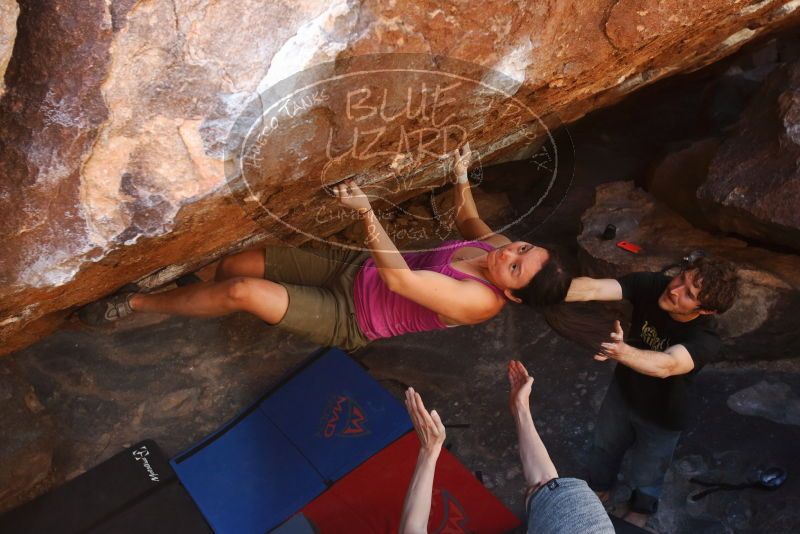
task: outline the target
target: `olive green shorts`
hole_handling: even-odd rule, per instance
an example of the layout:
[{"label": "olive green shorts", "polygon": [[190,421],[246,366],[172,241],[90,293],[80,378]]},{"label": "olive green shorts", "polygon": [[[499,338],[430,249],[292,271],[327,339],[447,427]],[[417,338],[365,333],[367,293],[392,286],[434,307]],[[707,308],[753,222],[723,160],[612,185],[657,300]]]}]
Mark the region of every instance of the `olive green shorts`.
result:
[{"label": "olive green shorts", "polygon": [[265,278],[280,284],[286,289],[289,299],[287,313],[276,326],[323,346],[335,346],[351,351],[365,346],[369,341],[357,325],[353,293],[354,280],[360,268],[369,256],[366,252],[336,248],[323,250],[291,247],[267,247],[265,255]]}]

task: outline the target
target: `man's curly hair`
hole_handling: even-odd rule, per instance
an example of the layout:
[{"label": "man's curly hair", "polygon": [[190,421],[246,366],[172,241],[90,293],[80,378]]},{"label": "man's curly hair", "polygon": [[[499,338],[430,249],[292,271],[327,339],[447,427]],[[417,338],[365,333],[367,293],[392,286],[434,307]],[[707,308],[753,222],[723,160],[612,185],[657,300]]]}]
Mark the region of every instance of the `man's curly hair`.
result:
[{"label": "man's curly hair", "polygon": [[700,288],[698,299],[702,309],[719,313],[724,313],[732,307],[738,295],[739,287],[739,280],[736,268],[732,262],[720,259],[704,257],[699,257],[683,269],[687,271],[693,270],[697,271],[696,282]]}]

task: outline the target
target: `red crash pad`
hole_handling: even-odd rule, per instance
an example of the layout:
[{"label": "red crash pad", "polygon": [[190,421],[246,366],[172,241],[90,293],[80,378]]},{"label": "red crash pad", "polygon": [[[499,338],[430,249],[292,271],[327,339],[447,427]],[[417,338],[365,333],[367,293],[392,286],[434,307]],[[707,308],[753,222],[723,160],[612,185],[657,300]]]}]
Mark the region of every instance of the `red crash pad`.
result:
[{"label": "red crash pad", "polygon": [[[412,432],[407,434],[368,460],[306,506],[302,511],[323,534],[351,533],[355,532],[383,534],[397,532],[405,496],[416,463],[419,446],[418,437]],[[428,526],[429,534],[482,533],[503,533],[520,526],[520,520],[498,500],[447,450],[443,450],[436,467],[431,513]]]}]

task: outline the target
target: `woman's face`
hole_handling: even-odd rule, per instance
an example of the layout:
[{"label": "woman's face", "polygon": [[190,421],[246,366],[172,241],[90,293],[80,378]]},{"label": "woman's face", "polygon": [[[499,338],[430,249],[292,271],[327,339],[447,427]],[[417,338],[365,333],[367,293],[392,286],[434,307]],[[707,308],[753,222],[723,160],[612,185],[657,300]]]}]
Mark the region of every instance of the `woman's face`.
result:
[{"label": "woman's face", "polygon": [[549,258],[549,254],[546,249],[521,241],[517,241],[488,252],[487,257],[487,266],[493,282],[499,289],[518,289],[526,286],[530,281],[542,268]]}]

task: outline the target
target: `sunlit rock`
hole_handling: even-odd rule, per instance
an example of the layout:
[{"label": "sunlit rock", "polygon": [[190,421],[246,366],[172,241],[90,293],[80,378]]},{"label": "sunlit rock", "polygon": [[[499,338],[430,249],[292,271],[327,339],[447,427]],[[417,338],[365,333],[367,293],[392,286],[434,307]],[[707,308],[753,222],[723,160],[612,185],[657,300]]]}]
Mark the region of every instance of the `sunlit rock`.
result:
[{"label": "sunlit rock", "polygon": [[[749,40],[800,21],[798,1],[770,1],[749,5],[720,0],[701,3],[671,0],[649,7],[637,0],[609,0],[449,5],[429,2],[307,1],[291,4],[247,0],[235,2],[57,0],[20,11],[16,52],[6,71],[7,92],[0,103],[0,223],[4,238],[0,244],[0,352],[8,353],[54,329],[73,308],[108,294],[128,282],[152,275],[146,285],[163,283],[246,244],[267,240],[297,243],[309,238],[288,228],[299,226],[325,237],[343,229],[350,221],[334,219],[318,226],[313,217],[320,207],[335,204],[322,186],[352,174],[379,188],[402,173],[409,179],[402,189],[393,189],[384,200],[393,204],[419,194],[418,188],[443,183],[447,173],[437,156],[408,161],[390,157],[361,162],[356,166],[328,167],[327,134],[332,124],[339,128],[332,138],[334,150],[353,137],[341,128],[340,99],[299,100],[289,110],[289,127],[270,135],[263,143],[281,154],[257,164],[262,186],[239,201],[268,204],[289,226],[266,217],[249,217],[228,193],[222,156],[245,131],[236,120],[243,113],[259,116],[259,107],[247,106],[261,92],[269,105],[269,90],[288,77],[299,76],[312,66],[334,61],[328,75],[348,67],[345,58],[370,54],[421,53],[433,67],[442,63],[433,55],[474,64],[472,84],[500,85],[509,99],[567,123],[668,75],[697,69],[734,52]],[[504,116],[509,106],[464,105],[471,100],[452,99],[440,108],[442,118],[453,112],[469,129],[469,140],[484,164],[519,156],[544,133],[526,131],[536,120]],[[385,108],[395,113],[407,94],[398,87]],[[395,134],[371,147],[381,152],[400,143]],[[400,117],[393,126],[414,130],[414,120]],[[373,68],[396,64],[380,55],[369,64]],[[420,137],[406,152],[425,155]],[[369,83],[384,83],[388,75],[374,74]]]},{"label": "sunlit rock", "polygon": [[0,97],[5,90],[4,76],[7,65],[12,53],[16,34],[16,22],[19,10],[16,0],[0,0]]}]

